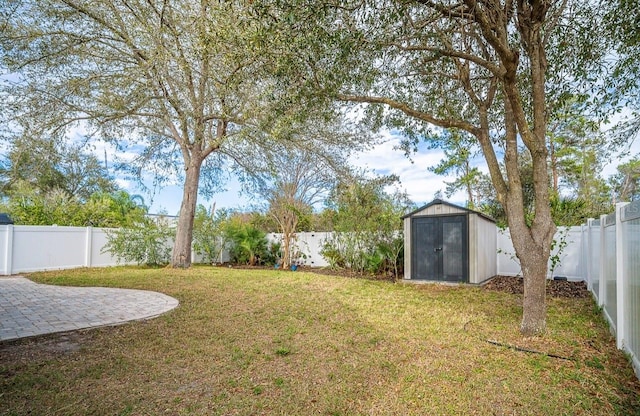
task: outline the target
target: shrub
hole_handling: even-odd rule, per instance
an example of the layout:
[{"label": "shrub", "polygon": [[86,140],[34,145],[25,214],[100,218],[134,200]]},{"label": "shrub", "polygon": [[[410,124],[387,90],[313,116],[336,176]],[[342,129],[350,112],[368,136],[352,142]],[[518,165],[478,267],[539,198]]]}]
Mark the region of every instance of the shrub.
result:
[{"label": "shrub", "polygon": [[410,210],[410,204],[406,195],[398,190],[392,193],[387,192],[388,187],[397,185],[397,178],[392,176],[371,179],[359,178],[339,184],[331,194],[328,205],[332,212],[330,216],[334,232],[325,242],[321,253],[332,267],[347,267],[359,273],[391,274],[396,278],[402,273],[403,256],[402,215]]},{"label": "shrub", "polygon": [[151,266],[158,266],[168,264],[171,257],[171,241],[173,237],[173,230],[165,223],[161,221],[157,223],[148,219],[143,222],[128,228],[122,228],[106,232],[109,240],[101,252],[108,252],[117,257],[118,262],[134,262],[139,265],[143,264]]},{"label": "shrub", "polygon": [[282,244],[278,242],[272,242],[268,245],[268,249],[265,253],[265,257],[262,259],[264,264],[271,265],[281,265],[282,259]]},{"label": "shrub", "polygon": [[224,230],[224,222],[228,220],[229,212],[223,209],[215,211],[213,206],[209,211],[202,205],[198,205],[195,215],[193,233],[193,248],[196,253],[201,256],[203,261],[207,263],[214,263],[220,260],[222,252],[226,247],[228,243]]},{"label": "shrub", "polygon": [[232,261],[241,264],[257,265],[263,263],[268,256],[268,252],[267,248],[268,244],[265,233],[248,224],[235,221],[231,221],[226,224],[225,231],[225,235],[231,243],[230,254]]},{"label": "shrub", "polygon": [[387,233],[381,232],[335,232],[325,241],[320,253],[329,264],[330,268],[349,268],[360,273],[379,274],[388,274],[397,279],[403,271],[404,257],[404,242],[402,232],[391,230]]}]

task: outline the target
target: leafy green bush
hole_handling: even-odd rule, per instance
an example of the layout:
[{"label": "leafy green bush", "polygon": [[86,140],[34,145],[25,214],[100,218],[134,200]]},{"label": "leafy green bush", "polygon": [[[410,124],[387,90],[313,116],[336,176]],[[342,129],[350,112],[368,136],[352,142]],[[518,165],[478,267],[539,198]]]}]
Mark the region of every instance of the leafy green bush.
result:
[{"label": "leafy green bush", "polygon": [[337,241],[332,239],[330,240],[326,240],[321,248],[320,253],[327,262],[328,262],[331,269],[337,269],[346,267],[346,262],[344,257],[340,249],[336,245]]},{"label": "leafy green bush", "polygon": [[163,221],[156,222],[146,219],[145,221],[129,228],[122,228],[106,232],[109,240],[101,252],[108,252],[117,257],[118,261],[130,262],[134,262],[139,265],[143,264],[151,266],[158,266],[168,264],[171,257],[171,242],[174,231]]},{"label": "leafy green bush", "polygon": [[231,243],[230,254],[233,263],[255,265],[263,263],[268,256],[268,243],[265,233],[248,224],[233,220],[228,222],[225,227],[225,234],[227,238]]},{"label": "leafy green bush", "polygon": [[404,243],[402,231],[390,231],[389,233],[377,232],[341,232],[335,232],[325,241],[320,253],[327,262],[331,268],[349,268],[360,273],[378,274],[387,274],[397,278],[403,272],[404,258]]},{"label": "leafy green bush", "polygon": [[390,194],[386,191],[386,187],[395,185],[398,179],[394,177],[384,177],[373,179],[360,179],[339,184],[333,192],[329,200],[330,218],[332,223],[333,233],[324,243],[321,253],[331,267],[346,267],[360,273],[381,274],[389,274],[396,278],[402,273],[404,260],[403,251],[404,245],[401,216],[411,209],[407,196],[399,191]]},{"label": "leafy green bush", "polygon": [[269,265],[280,265],[282,261],[283,254],[282,253],[282,244],[278,242],[271,242],[268,246],[268,248],[263,259],[263,263]]},{"label": "leafy green bush", "polygon": [[25,225],[93,226],[98,227],[128,227],[143,220],[147,210],[141,198],[122,190],[109,193],[103,192],[97,192],[93,194],[86,200],[80,200],[77,196],[72,196],[58,188],[53,189],[46,192],[39,191],[23,182],[15,185],[4,202],[0,206],[1,210],[10,214],[16,224]]},{"label": "leafy green bush", "polygon": [[202,205],[198,205],[195,215],[193,233],[193,248],[196,253],[201,256],[203,261],[207,263],[215,263],[221,260],[221,254],[228,244],[228,240],[224,230],[224,223],[228,220],[229,212],[223,209],[215,211],[213,207],[208,210]]}]

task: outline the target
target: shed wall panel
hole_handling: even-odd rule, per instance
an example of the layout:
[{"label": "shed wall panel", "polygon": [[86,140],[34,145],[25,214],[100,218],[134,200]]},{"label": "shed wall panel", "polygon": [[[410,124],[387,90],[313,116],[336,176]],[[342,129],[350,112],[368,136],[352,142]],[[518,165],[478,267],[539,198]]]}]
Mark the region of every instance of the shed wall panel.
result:
[{"label": "shed wall panel", "polygon": [[411,234],[415,230],[412,226],[414,220],[421,217],[446,217],[451,218],[458,215],[466,216],[465,225],[466,231],[462,237],[465,242],[464,256],[467,263],[463,263],[466,268],[466,275],[469,283],[481,283],[497,274],[497,229],[494,221],[473,211],[434,199],[432,203],[412,213],[405,217],[403,226],[405,237],[405,279],[416,279],[412,274],[416,272],[411,270],[415,249],[412,245],[416,237]]},{"label": "shed wall panel", "polygon": [[477,283],[478,267],[478,261],[479,263],[478,254],[476,248],[478,245],[478,234],[477,225],[479,221],[478,215],[474,214],[470,214],[468,217],[469,228],[468,226],[469,241],[468,245],[469,249],[468,260],[469,258],[469,283]]},{"label": "shed wall panel", "polygon": [[477,281],[473,283],[481,283],[497,274],[497,227],[494,223],[476,215],[477,219],[477,236],[478,236],[476,249],[477,253]]}]

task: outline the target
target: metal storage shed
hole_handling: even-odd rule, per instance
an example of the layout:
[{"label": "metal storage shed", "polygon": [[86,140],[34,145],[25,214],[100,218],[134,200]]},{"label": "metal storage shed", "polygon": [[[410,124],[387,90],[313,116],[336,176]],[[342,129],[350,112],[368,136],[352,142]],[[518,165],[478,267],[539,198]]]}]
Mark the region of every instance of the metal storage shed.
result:
[{"label": "metal storage shed", "polygon": [[478,284],[496,275],[497,269],[497,228],[493,219],[481,213],[461,207],[442,200],[436,199],[430,203],[404,216],[403,221],[405,250],[404,255],[405,280],[422,280],[471,283]]}]

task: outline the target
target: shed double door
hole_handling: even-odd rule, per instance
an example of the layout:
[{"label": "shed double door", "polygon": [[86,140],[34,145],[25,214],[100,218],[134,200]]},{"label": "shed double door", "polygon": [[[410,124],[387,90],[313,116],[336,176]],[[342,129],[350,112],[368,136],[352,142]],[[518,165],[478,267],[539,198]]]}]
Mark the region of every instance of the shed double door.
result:
[{"label": "shed double door", "polygon": [[468,282],[468,248],[467,215],[453,215],[449,216],[418,217],[412,218],[412,241],[411,246],[412,258],[411,273],[412,279],[419,279],[455,282]]}]

